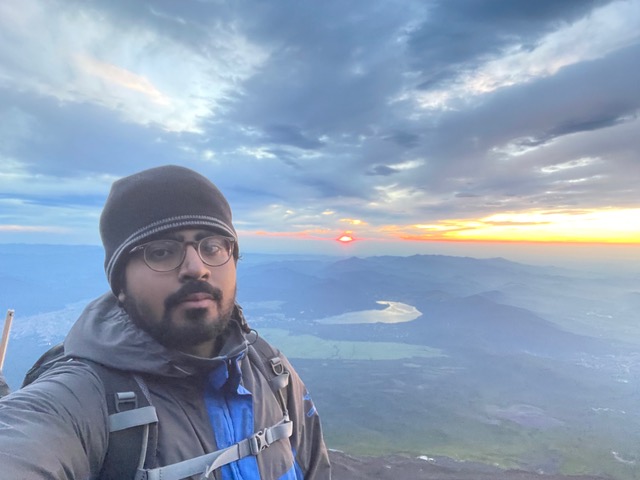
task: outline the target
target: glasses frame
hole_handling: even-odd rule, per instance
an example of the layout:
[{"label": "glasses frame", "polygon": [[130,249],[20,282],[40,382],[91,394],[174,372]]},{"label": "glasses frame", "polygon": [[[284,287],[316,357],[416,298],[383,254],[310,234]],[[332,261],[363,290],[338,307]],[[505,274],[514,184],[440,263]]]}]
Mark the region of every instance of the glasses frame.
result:
[{"label": "glasses frame", "polygon": [[[128,253],[131,255],[142,250],[142,258],[146,266],[153,271],[161,273],[171,272],[180,268],[186,258],[187,246],[193,246],[198,256],[203,263],[211,267],[219,267],[225,265],[233,257],[235,241],[237,241],[234,238],[221,235],[209,235],[198,240],[188,241],[183,241],[172,239],[156,239],[137,246],[131,249]],[[181,259],[177,266],[168,270],[159,270],[151,266],[147,260],[146,249],[149,245],[161,241],[171,241],[182,245],[182,254]],[[205,260],[202,255],[200,249],[203,241],[210,239],[211,238],[218,238],[223,239],[229,242],[228,257],[224,262],[217,264],[212,264]]]}]

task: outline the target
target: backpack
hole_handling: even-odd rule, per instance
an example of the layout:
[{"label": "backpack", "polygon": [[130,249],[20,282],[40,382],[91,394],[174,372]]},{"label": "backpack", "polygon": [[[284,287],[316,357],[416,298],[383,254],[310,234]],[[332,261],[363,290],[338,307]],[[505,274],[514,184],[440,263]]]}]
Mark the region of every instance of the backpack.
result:
[{"label": "backpack", "polygon": [[[290,437],[294,428],[288,416],[286,401],[283,391],[288,384],[289,376],[276,350],[253,330],[250,335],[256,336],[249,344],[247,352],[248,357],[266,379],[283,412],[283,419],[275,425],[256,432],[251,436],[229,447],[168,466],[151,469],[143,469],[147,459],[154,460],[157,444],[158,419],[145,383],[139,375],[105,366],[87,359],[72,359],[88,364],[102,381],[106,393],[109,418],[109,437],[108,448],[99,478],[103,480],[156,480],[177,480],[202,473],[202,479],[208,479],[217,468],[250,455],[257,455],[275,441]],[[52,347],[39,358],[25,375],[22,387],[29,385],[58,362],[73,360],[64,354],[64,347],[61,343]]]}]

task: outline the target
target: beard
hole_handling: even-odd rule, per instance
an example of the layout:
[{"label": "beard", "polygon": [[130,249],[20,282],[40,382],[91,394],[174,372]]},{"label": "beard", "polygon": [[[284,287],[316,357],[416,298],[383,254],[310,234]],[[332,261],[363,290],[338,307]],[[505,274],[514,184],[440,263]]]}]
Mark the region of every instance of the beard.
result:
[{"label": "beard", "polygon": [[[164,313],[159,319],[155,318],[151,308],[147,303],[139,301],[129,295],[125,296],[123,306],[133,323],[145,331],[161,344],[168,348],[187,352],[196,346],[204,343],[223,339],[226,335],[227,330],[232,318],[235,302],[235,290],[231,298],[224,298],[221,290],[205,282],[199,281],[194,281],[186,284],[176,292],[165,299],[164,304]],[[174,318],[176,308],[187,296],[196,293],[205,293],[211,296],[217,307],[217,314],[212,313],[209,308],[193,308],[185,310],[183,319]]]}]

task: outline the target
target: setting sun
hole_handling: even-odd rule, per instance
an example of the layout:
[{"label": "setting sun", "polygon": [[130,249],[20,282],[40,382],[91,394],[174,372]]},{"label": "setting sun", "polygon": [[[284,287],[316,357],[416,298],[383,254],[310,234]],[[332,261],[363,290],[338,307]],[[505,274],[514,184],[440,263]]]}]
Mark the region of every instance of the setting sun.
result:
[{"label": "setting sun", "polygon": [[349,243],[355,240],[354,239],[350,234],[344,233],[346,234],[344,234],[337,238],[337,241],[343,243]]}]

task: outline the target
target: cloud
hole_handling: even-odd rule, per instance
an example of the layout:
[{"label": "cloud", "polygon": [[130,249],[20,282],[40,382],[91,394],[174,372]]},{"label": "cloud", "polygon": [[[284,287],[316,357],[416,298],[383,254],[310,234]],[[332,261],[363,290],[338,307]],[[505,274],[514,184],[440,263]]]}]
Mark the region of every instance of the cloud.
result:
[{"label": "cloud", "polygon": [[[449,78],[446,85],[417,94],[416,100],[424,108],[455,108],[470,97],[486,94],[501,88],[533,81],[537,79],[555,75],[561,69],[571,65],[604,57],[608,54],[635,44],[640,40],[640,22],[637,11],[637,6],[630,2],[617,2],[599,8],[589,14],[572,23],[568,23],[556,30],[551,31],[531,44],[526,43],[528,35],[514,30],[508,44],[504,29],[495,35],[502,35],[501,49],[487,55],[486,61],[461,69]],[[570,7],[566,14],[570,18],[579,5],[574,2],[562,2],[563,7]],[[518,10],[505,13],[525,15],[532,12],[520,2]],[[523,23],[523,17],[519,17],[520,22],[513,22],[512,28]],[[536,10],[544,6],[539,3],[534,6]],[[582,8],[589,7],[586,2],[582,2]],[[552,21],[557,24],[558,18],[553,16]],[[486,49],[489,43],[479,43]],[[557,2],[552,8],[556,10],[558,6]],[[549,21],[542,16],[541,20]]]},{"label": "cloud", "polygon": [[0,82],[5,87],[52,97],[61,102],[88,102],[119,113],[124,121],[145,125],[156,124],[168,131],[200,132],[200,119],[215,114],[222,99],[237,88],[237,83],[252,75],[268,54],[229,28],[215,28],[209,42],[212,48],[207,52],[195,51],[143,23],[117,22],[108,12],[90,4],[74,2],[42,2],[35,0],[5,3],[2,11],[0,59],[5,67]]},{"label": "cloud", "polygon": [[[6,225],[57,225],[90,231],[113,178],[167,162],[188,166],[208,175],[230,199],[238,225],[246,232],[324,232],[333,239],[348,218],[363,222],[352,227],[379,238],[415,225],[438,225],[456,219],[467,222],[505,213],[637,207],[640,92],[640,11],[638,0],[506,2],[479,0],[383,2],[300,2],[296,0],[217,2],[52,1],[28,0],[0,3],[0,113],[4,121],[0,134],[0,217]],[[447,228],[466,228],[453,221]]]},{"label": "cloud", "polygon": [[512,64],[512,74],[518,75],[522,70],[523,63],[516,58],[532,54],[540,44],[544,44],[543,39],[564,31],[567,27],[585,21],[598,6],[605,5],[610,2],[587,2],[576,0],[562,2],[544,1],[533,4],[524,0],[502,3],[489,0],[433,2],[426,9],[422,22],[409,33],[409,45],[414,65],[419,73],[418,78],[422,83],[418,85],[423,89],[438,89],[451,80],[492,62],[497,66]]},{"label": "cloud", "polygon": [[281,145],[288,145],[307,150],[318,149],[323,146],[323,142],[316,138],[311,138],[303,133],[300,129],[292,125],[268,125],[264,127],[265,139],[266,143],[273,143]]},{"label": "cloud", "polygon": [[373,168],[366,173],[369,175],[389,176],[398,172],[399,171],[394,168],[386,165],[378,165],[371,167]]},{"label": "cloud", "polygon": [[68,229],[60,227],[46,226],[36,226],[14,225],[0,225],[0,232],[23,233],[67,233],[70,231]]}]

